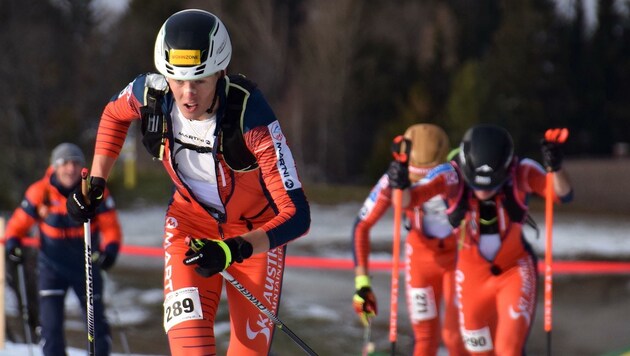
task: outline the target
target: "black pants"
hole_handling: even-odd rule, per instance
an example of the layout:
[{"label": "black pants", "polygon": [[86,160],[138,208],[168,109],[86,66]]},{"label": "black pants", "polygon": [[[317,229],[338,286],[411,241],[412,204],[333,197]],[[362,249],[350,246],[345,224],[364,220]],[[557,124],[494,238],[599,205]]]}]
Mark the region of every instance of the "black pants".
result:
[{"label": "black pants", "polygon": [[[44,263],[39,261],[39,301],[41,328],[41,337],[43,344],[43,353],[47,356],[54,356],[65,355],[64,318],[65,298],[68,290],[72,289],[79,299],[84,321],[86,319],[86,285],[84,269],[71,273],[58,273]],[[103,280],[100,270],[95,266],[93,270],[93,296],[95,344],[95,354],[105,356],[110,355],[111,345],[110,327],[106,319],[103,298]]]}]

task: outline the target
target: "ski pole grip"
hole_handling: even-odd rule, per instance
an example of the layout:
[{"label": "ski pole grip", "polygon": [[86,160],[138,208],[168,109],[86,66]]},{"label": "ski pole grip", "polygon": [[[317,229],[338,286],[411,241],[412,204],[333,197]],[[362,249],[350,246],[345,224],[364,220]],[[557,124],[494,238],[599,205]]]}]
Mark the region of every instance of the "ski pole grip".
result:
[{"label": "ski pole grip", "polygon": [[82,182],[81,180],[82,190],[82,194],[84,198],[84,199],[89,206],[90,202],[88,198],[88,179],[87,181],[88,175],[88,170],[87,168],[83,168],[81,172],[81,176]]},{"label": "ski pole grip", "polygon": [[409,157],[411,150],[411,141],[402,135],[398,135],[393,140],[391,148],[393,156],[395,160],[404,164],[408,163]]},{"label": "ski pole grip", "polygon": [[569,130],[566,128],[552,128],[545,131],[545,139],[547,142],[560,143],[560,144],[565,143],[569,135]]},{"label": "ski pole grip", "polygon": [[205,244],[205,242],[201,239],[197,239],[189,237],[187,238],[187,242],[189,246],[195,253],[200,251],[201,249]]}]

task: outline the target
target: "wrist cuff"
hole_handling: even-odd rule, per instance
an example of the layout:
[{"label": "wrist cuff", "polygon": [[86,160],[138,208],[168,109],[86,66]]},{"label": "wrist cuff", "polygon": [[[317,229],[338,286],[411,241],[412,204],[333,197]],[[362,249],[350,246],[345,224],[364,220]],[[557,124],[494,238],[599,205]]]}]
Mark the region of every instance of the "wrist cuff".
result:
[{"label": "wrist cuff", "polygon": [[90,179],[89,189],[92,193],[94,196],[93,198],[97,199],[101,199],[103,196],[106,184],[106,180],[104,178],[100,177],[91,176]]},{"label": "wrist cuff", "polygon": [[225,256],[225,264],[222,270],[226,269],[231,265],[233,257],[229,246],[224,242],[220,240],[216,240],[217,245],[223,249]]},{"label": "wrist cuff", "polygon": [[359,290],[364,287],[371,287],[370,280],[369,276],[365,275],[358,275],[360,276],[355,276],[355,289],[358,290]]}]

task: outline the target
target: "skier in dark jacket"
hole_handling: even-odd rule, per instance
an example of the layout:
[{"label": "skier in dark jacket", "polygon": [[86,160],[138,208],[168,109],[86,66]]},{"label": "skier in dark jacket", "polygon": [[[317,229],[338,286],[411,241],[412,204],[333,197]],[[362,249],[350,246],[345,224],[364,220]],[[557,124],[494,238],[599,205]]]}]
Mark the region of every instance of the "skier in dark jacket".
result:
[{"label": "skier in dark jacket", "polygon": [[[79,147],[70,143],[62,143],[53,150],[50,165],[43,178],[29,186],[21,203],[15,210],[7,225],[5,233],[5,243],[9,259],[17,263],[23,263],[23,238],[27,236],[35,224],[38,228],[40,245],[38,259],[39,318],[41,325],[41,338],[44,355],[56,356],[65,355],[64,320],[65,297],[69,288],[73,289],[85,314],[86,302],[86,289],[84,235],[83,224],[76,222],[68,216],[66,205],[67,196],[80,184],[81,171],[85,164],[85,158]],[[106,189],[104,196],[104,203],[99,206],[92,221],[92,246],[95,251],[93,269],[93,297],[95,329],[95,351],[97,355],[109,355],[111,347],[110,329],[104,313],[103,290],[103,280],[100,271],[109,269],[115,263],[122,239],[122,235],[113,200]]]}]

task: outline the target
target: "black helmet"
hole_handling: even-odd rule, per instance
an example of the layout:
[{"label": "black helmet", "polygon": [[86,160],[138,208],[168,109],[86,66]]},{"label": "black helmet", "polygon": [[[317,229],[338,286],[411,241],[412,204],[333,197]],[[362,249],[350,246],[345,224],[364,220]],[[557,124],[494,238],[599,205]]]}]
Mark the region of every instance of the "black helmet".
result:
[{"label": "black helmet", "polygon": [[466,183],[474,189],[483,190],[493,190],[500,187],[508,178],[513,156],[514,147],[512,139],[509,133],[504,129],[495,125],[481,124],[471,128],[466,132],[460,145],[459,156],[459,163]]}]

